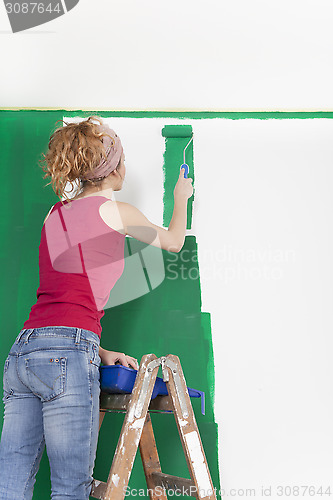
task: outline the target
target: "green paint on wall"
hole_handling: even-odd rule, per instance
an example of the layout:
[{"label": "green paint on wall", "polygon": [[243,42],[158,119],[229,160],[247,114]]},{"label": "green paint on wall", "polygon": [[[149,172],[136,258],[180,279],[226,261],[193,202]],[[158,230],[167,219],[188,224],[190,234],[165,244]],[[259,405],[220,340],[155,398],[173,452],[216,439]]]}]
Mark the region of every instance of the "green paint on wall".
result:
[{"label": "green paint on wall", "polygon": [[[218,460],[218,432],[217,425],[214,421],[214,411],[213,407],[215,383],[215,375],[210,317],[210,313],[201,313],[201,294],[197,245],[195,236],[186,236],[184,245],[180,253],[166,252],[165,264],[166,276],[163,286],[164,307],[167,312],[166,320],[170,325],[169,333],[166,337],[166,353],[170,352],[178,355],[183,367],[187,385],[204,391],[206,396],[206,405],[205,417],[196,411],[196,419],[203,444],[212,479],[213,484],[219,491],[220,487]],[[183,162],[183,150],[192,134],[192,129],[187,137],[183,132],[187,126],[179,126],[178,133],[175,126],[165,126],[161,132],[165,139],[164,169],[166,203],[164,203],[164,224],[168,225],[171,218],[173,206],[173,199],[172,192],[179,173],[179,167]],[[192,140],[189,155],[185,157],[190,168],[191,176],[194,180],[193,145]],[[188,477],[187,467],[184,468],[184,472],[180,475],[181,463],[174,463],[175,467],[173,471],[167,473]],[[188,223],[192,215],[192,204],[189,198],[188,207]],[[176,164],[180,154],[182,159],[180,164]],[[191,228],[191,221],[186,227]],[[195,409],[195,404],[192,398],[192,403]]]},{"label": "green paint on wall", "polygon": [[[188,177],[192,177],[194,186],[193,153],[193,140],[189,143],[192,133],[192,127],[188,125],[167,125],[162,129],[162,134],[165,138],[164,166],[163,167],[164,181],[163,210],[163,226],[168,227],[172,218],[174,197],[173,196],[173,191],[179,176],[181,166],[184,162],[184,148],[186,148],[185,153],[185,162],[189,167]],[[192,219],[192,208],[194,196],[194,189],[193,194],[188,200],[187,211],[187,229],[191,229]]]},{"label": "green paint on wall", "polygon": [[[0,187],[0,195],[2,203],[1,232],[1,241],[2,275],[0,284],[1,314],[2,325],[0,340],[0,361],[2,369],[9,350],[28,316],[31,306],[36,300],[36,291],[39,285],[38,266],[38,248],[43,221],[51,206],[58,200],[50,186],[44,187],[46,182],[42,177],[42,171],[38,164],[41,152],[45,151],[55,122],[63,116],[61,112],[21,112],[4,111],[0,113],[0,162],[2,173]],[[34,494],[34,499],[50,498],[50,471],[47,455],[44,451],[37,477]],[[3,403],[1,403],[1,431],[3,422]]]},{"label": "green paint on wall", "polygon": [[224,118],[233,120],[244,119],[305,119],[328,118],[333,118],[333,111],[268,111],[213,111],[150,111],[127,111],[123,110],[119,111],[115,110],[91,110],[87,109],[81,110],[56,109],[49,108],[48,110],[41,108],[31,109],[9,108],[0,108],[0,113],[4,112],[19,113],[19,114],[28,113],[28,114],[46,112],[50,113],[53,112],[59,114],[74,117],[74,116],[87,117],[93,114],[103,117],[144,118],[159,118],[196,119],[200,120],[205,119]]}]

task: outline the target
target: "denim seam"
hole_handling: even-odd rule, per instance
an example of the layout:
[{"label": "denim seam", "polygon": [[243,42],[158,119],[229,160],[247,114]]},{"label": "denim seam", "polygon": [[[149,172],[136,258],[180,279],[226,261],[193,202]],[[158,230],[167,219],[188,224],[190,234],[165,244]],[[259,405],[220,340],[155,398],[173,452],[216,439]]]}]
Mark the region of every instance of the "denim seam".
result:
[{"label": "denim seam", "polygon": [[[30,335],[29,340],[33,338],[33,339],[40,338],[57,338],[61,339],[63,338],[75,340],[75,338],[72,334],[72,336],[65,335],[53,334],[49,333],[51,334],[42,334],[44,335],[37,334],[33,335],[33,334]],[[88,342],[92,342],[92,340],[88,339],[81,335],[80,342],[80,343],[83,341]],[[76,344],[74,341],[74,345],[79,345],[77,344]]]},{"label": "denim seam", "polygon": [[55,346],[41,347],[37,347],[34,349],[29,350],[28,352],[24,353],[21,352],[16,355],[18,357],[26,356],[34,352],[40,352],[57,350],[62,351],[68,350],[77,351],[87,352],[88,348],[88,346],[82,346],[82,348],[79,348],[79,346],[73,347],[63,345],[65,346]]},{"label": "denim seam", "polygon": [[16,370],[17,376],[20,381],[26,388],[30,390],[30,386],[29,388],[21,379],[19,375],[18,366],[18,361],[19,357],[17,355],[16,357]]},{"label": "denim seam", "polygon": [[90,357],[89,355],[90,351],[88,348],[88,357],[87,361],[88,365],[88,371],[89,387],[90,399],[92,399],[92,382],[91,365],[90,361],[91,361]]},{"label": "denim seam", "polygon": [[[90,398],[90,413],[91,411],[90,418],[90,440],[89,459],[89,469],[92,461],[92,441],[93,423],[93,398]],[[90,474],[90,469],[89,472]]]},{"label": "denim seam", "polygon": [[[94,462],[93,464],[93,450],[92,445],[93,445],[92,441],[93,431],[93,413],[94,407],[93,409],[94,401],[93,394],[92,390],[94,381],[93,380],[93,371],[92,367],[93,365],[98,366],[94,364],[96,363],[89,363],[88,361],[89,376],[90,392],[91,397],[90,398],[90,409],[91,413],[90,418],[90,438],[89,461],[89,467],[93,466],[91,471],[90,469],[90,473],[93,477]],[[97,345],[93,345],[96,343],[93,343],[92,348],[92,354],[93,352],[92,358],[95,362],[96,353],[95,349],[99,350],[99,346]],[[91,492],[92,483],[91,482],[90,491]]]},{"label": "denim seam", "polygon": [[41,445],[42,445],[44,438],[44,434],[43,432],[43,436],[39,446],[37,450],[37,454],[36,455],[30,471],[30,473],[25,485],[23,492],[24,495],[26,491],[26,489],[28,484],[30,479],[31,479],[31,475],[35,465],[36,461],[37,460]]}]

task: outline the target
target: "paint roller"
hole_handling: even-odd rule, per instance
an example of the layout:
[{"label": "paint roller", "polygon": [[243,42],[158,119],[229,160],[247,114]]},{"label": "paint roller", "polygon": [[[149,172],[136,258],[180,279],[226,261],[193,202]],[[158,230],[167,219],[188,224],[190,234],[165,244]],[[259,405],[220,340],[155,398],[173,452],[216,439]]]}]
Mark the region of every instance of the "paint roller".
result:
[{"label": "paint roller", "polygon": [[183,163],[180,168],[185,170],[183,177],[188,178],[189,168],[185,160],[185,154],[186,150],[190,143],[193,139],[193,133],[191,125],[167,125],[162,130],[162,136],[169,138],[182,138],[191,137],[191,138],[185,147],[183,151]]}]

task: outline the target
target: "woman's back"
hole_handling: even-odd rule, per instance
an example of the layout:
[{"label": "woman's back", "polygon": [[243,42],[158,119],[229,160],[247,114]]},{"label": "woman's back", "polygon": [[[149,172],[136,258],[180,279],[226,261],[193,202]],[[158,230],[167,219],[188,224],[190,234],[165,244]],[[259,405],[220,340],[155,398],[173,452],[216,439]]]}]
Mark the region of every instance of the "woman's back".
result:
[{"label": "woman's back", "polygon": [[[111,205],[116,203],[101,196],[81,197],[69,203],[65,201],[56,203],[46,219],[42,229],[39,250],[39,263],[40,283],[37,293],[37,303],[32,307],[29,318],[24,324],[24,328],[28,328],[57,325],[81,327],[101,335],[101,329],[100,320],[104,314],[103,308],[109,299],[110,291],[123,272],[124,266],[124,250],[125,234],[121,232],[122,228],[117,222],[114,210],[109,209],[105,220],[100,214],[100,208],[104,205]],[[106,221],[113,223],[114,228],[110,227]]]},{"label": "woman's back", "polygon": [[84,199],[94,197],[101,197],[104,201],[99,208],[99,213],[103,221],[112,229],[125,235],[125,231],[124,224],[121,217],[120,209],[121,203],[107,198],[101,195],[91,195],[89,196],[80,196],[76,197],[74,201],[81,199]]}]

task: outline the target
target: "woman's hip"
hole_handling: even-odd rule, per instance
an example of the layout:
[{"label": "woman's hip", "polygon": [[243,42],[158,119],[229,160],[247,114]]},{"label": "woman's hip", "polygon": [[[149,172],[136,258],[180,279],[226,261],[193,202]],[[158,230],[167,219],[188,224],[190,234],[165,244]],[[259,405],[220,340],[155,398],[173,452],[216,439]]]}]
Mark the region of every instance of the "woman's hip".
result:
[{"label": "woman's hip", "polygon": [[93,332],[86,330],[67,327],[44,327],[21,331],[13,345],[5,361],[4,370],[4,391],[7,396],[14,394],[26,394],[30,392],[45,402],[53,400],[70,393],[80,397],[87,395],[91,397],[99,391],[99,368],[101,361],[99,354],[99,337]]}]

